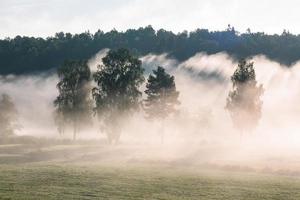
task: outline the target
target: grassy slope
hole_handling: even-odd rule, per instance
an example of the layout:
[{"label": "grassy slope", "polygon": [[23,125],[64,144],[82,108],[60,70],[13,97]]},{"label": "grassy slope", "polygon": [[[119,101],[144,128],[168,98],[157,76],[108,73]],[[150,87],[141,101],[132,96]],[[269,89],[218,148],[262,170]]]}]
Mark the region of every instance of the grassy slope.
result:
[{"label": "grassy slope", "polygon": [[[81,160],[86,157],[79,156],[74,163],[75,157],[70,156],[70,151],[77,153],[83,150],[82,148],[76,150],[77,146],[56,146],[34,150],[34,148],[15,146],[3,146],[0,148],[2,155],[0,161],[0,199],[173,199],[192,199],[253,200],[273,199],[284,200],[300,199],[300,177],[293,177],[246,172],[229,172],[214,170],[200,169],[194,165],[190,167],[179,165],[179,166],[163,163],[113,162],[102,160],[94,161],[94,153],[91,160]],[[109,158],[110,156],[105,149],[98,151],[97,157],[104,157],[105,153]],[[60,156],[71,158],[69,160],[53,159]],[[113,154],[120,154],[119,150]]]}]

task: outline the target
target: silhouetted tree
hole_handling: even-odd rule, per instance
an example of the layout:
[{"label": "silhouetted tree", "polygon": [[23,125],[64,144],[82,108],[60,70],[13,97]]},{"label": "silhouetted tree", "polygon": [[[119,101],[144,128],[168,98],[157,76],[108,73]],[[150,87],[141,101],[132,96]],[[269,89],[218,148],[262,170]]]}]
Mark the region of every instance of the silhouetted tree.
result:
[{"label": "silhouetted tree", "polygon": [[0,137],[4,138],[10,136],[14,135],[15,130],[20,128],[20,124],[18,122],[18,113],[14,103],[13,102],[11,98],[11,97],[6,94],[3,94],[1,99],[0,102]]},{"label": "silhouetted tree", "polygon": [[[150,74],[147,81],[146,88],[145,92],[148,98],[145,100],[144,109],[146,112],[148,118],[154,118],[159,119],[162,123],[162,129],[164,125],[163,123],[165,119],[171,114],[172,114],[176,111],[175,106],[181,103],[178,101],[179,93],[176,89],[175,80],[174,82],[174,77],[165,72],[165,68],[158,66],[156,70],[153,70],[153,74],[154,75]],[[163,142],[164,135],[164,131],[161,131],[162,141]]]},{"label": "silhouetted tree", "polygon": [[13,38],[0,39],[0,74],[21,74],[39,71],[47,71],[63,64],[64,60],[81,59],[88,59],[100,50],[105,48],[116,49],[123,47],[128,49],[136,55],[145,55],[151,53],[159,54],[166,53],[180,61],[185,60],[199,52],[205,52],[208,54],[214,54],[218,52],[226,52],[238,59],[255,55],[263,54],[270,58],[283,64],[290,65],[300,59],[300,35],[294,35],[285,30],[281,35],[276,34],[270,35],[260,32],[255,33],[248,31],[245,33],[238,33],[233,26],[229,26],[225,31],[210,31],[206,29],[196,29],[195,31],[187,32],[175,33],[161,29],[156,31],[150,26],[147,27],[122,31],[113,30],[108,32],[104,32],[100,30],[93,34],[86,32],[78,34],[74,34],[59,32],[53,37],[42,38],[26,37],[17,36]]},{"label": "silhouetted tree", "polygon": [[247,62],[243,58],[239,63],[237,68],[231,78],[233,85],[233,89],[229,93],[227,100],[226,108],[229,112],[234,124],[234,126],[242,132],[249,132],[253,130],[257,125],[261,116],[261,112],[262,104],[261,96],[263,93],[263,85],[257,85],[255,71],[253,66],[253,62]]},{"label": "silhouetted tree", "polygon": [[75,141],[78,130],[81,125],[91,122],[92,103],[90,93],[90,87],[91,73],[86,61],[65,61],[63,65],[59,68],[57,72],[59,79],[57,86],[59,91],[59,95],[54,102],[54,104],[56,107],[56,111],[55,120],[58,127],[59,132],[62,134],[64,131],[65,126],[71,124],[73,128],[73,138]]},{"label": "silhouetted tree", "polygon": [[139,86],[144,82],[143,69],[141,66],[141,61],[137,58],[131,55],[127,49],[120,49],[116,50],[110,50],[106,56],[102,60],[103,64],[98,66],[98,71],[94,75],[94,79],[98,86],[93,89],[93,94],[96,104],[95,110],[98,116],[99,120],[103,123],[110,143],[114,142],[118,142],[122,129],[122,120],[133,110],[137,109],[139,106],[139,100],[142,94],[139,90]]}]

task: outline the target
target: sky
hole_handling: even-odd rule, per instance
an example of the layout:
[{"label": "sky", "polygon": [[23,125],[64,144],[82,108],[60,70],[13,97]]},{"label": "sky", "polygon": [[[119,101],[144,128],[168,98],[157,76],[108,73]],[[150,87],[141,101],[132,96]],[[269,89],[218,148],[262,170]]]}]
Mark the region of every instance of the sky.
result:
[{"label": "sky", "polygon": [[176,32],[192,31],[198,28],[205,28],[211,30],[222,30],[226,29],[229,23],[233,26],[240,32],[245,32],[248,27],[253,32],[277,33],[280,34],[285,29],[295,34],[300,33],[300,14],[299,10],[300,4],[300,0],[190,0],[83,0],[0,0],[0,38],[11,37],[18,35],[34,36],[43,37],[51,36],[60,31],[75,33],[80,33],[86,31],[94,32],[100,29],[106,32],[114,28],[121,31],[131,28],[136,28],[151,25],[157,30],[162,28]]}]

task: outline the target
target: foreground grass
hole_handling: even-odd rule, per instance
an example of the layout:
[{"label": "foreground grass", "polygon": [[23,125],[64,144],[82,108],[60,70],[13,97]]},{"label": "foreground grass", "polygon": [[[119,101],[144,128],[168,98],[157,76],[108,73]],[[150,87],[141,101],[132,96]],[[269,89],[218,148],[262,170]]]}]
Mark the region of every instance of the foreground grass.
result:
[{"label": "foreground grass", "polygon": [[191,158],[205,156],[202,151],[193,154],[186,159],[173,159],[161,157],[159,153],[163,154],[164,148],[154,152],[148,147],[135,147],[123,145],[111,146],[95,143],[48,141],[35,139],[32,141],[20,142],[13,144],[0,144],[0,199],[89,199],[135,199],[145,199],[150,200],[154,199],[223,200],[300,200],[300,176],[287,176],[254,172],[249,169],[244,171],[239,168],[215,168],[199,165]]},{"label": "foreground grass", "polygon": [[130,165],[118,166],[89,165],[67,164],[49,164],[43,163],[41,164],[9,165],[0,165],[0,199],[173,199],[202,199],[209,200],[213,199],[232,200],[257,200],[270,199],[285,200],[300,199],[300,179],[296,178],[274,175],[266,175],[251,173],[243,173],[215,171],[209,170],[186,169],[167,166],[134,166]]}]

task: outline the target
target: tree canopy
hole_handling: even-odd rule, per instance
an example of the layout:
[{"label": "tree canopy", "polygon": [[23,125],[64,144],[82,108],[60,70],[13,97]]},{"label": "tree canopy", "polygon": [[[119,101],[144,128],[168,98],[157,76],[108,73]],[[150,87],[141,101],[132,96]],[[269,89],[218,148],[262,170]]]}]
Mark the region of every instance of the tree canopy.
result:
[{"label": "tree canopy", "polygon": [[249,132],[253,130],[256,126],[261,116],[261,112],[262,104],[261,96],[263,93],[263,86],[257,84],[255,72],[253,65],[253,62],[248,62],[242,58],[239,63],[237,68],[231,78],[231,80],[233,85],[233,89],[229,93],[227,100],[226,108],[229,112],[233,121],[235,127],[243,132]]},{"label": "tree canopy", "polygon": [[80,60],[82,61],[65,61],[63,65],[59,68],[57,72],[59,79],[57,86],[59,91],[59,95],[54,102],[56,109],[56,121],[58,128],[61,134],[64,130],[65,125],[72,124],[74,132],[73,133],[73,139],[76,139],[76,134],[80,125],[82,125],[89,122],[91,116],[91,112],[92,104],[90,97],[90,87],[89,82],[91,79],[91,72],[88,66],[86,61]]},{"label": "tree canopy", "polygon": [[180,61],[186,60],[198,52],[205,52],[208,54],[213,54],[219,52],[226,52],[234,57],[238,59],[259,54],[264,54],[269,58],[283,64],[290,65],[300,59],[300,35],[293,35],[286,31],[279,35],[278,34],[270,35],[261,32],[253,33],[249,30],[245,33],[238,33],[234,28],[229,26],[225,31],[210,31],[206,29],[200,29],[190,32],[185,31],[177,34],[163,29],[156,31],[150,26],[146,27],[137,29],[130,29],[124,32],[113,30],[109,32],[104,32],[99,30],[93,34],[89,32],[74,34],[59,32],[53,37],[43,38],[25,37],[17,36],[14,38],[8,38],[0,40],[0,74],[20,74],[51,70],[55,69],[62,65],[65,60],[84,59],[88,59],[102,49],[107,48],[111,49],[126,48],[138,56],[145,55],[149,53],[167,53]]},{"label": "tree canopy", "polygon": [[171,114],[175,112],[175,106],[179,104],[178,96],[179,98],[179,93],[176,89],[175,80],[174,82],[174,77],[165,72],[165,68],[158,66],[156,70],[153,70],[153,74],[154,75],[150,74],[147,82],[145,92],[147,96],[144,107],[147,114],[149,118],[154,118],[163,119],[167,117]]},{"label": "tree canopy", "polygon": [[103,122],[110,141],[118,141],[122,125],[122,118],[133,110],[139,108],[140,98],[142,94],[139,90],[140,85],[144,82],[143,69],[141,66],[141,61],[136,57],[130,54],[129,50],[125,49],[119,49],[117,50],[110,50],[106,56],[102,60],[103,64],[98,66],[98,71],[94,75],[94,79],[97,85],[93,90],[93,94],[96,104],[95,110],[98,116],[99,120]]}]

